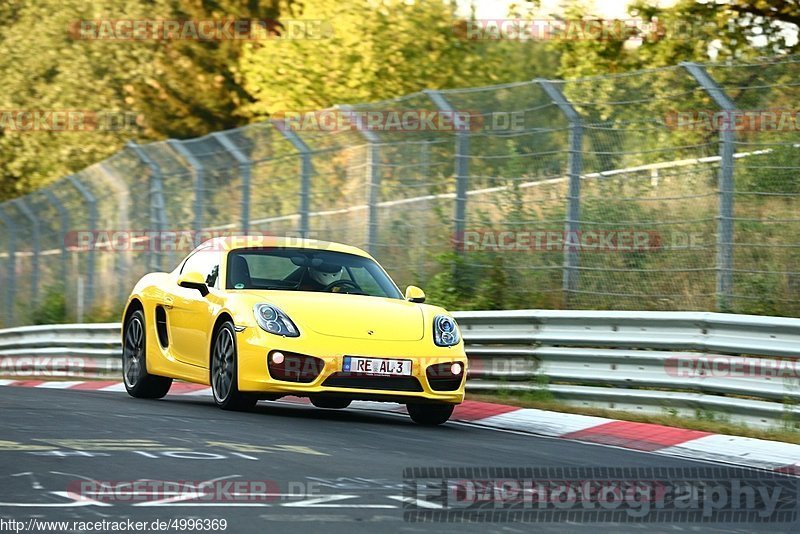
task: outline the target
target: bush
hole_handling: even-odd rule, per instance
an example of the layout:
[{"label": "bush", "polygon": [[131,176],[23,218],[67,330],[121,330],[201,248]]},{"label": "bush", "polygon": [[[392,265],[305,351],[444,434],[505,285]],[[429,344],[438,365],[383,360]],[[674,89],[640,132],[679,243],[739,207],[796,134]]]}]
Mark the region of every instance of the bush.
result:
[{"label": "bush", "polygon": [[69,315],[67,309],[65,293],[61,286],[51,286],[46,288],[39,304],[32,309],[29,316],[28,324],[38,325],[45,324],[56,324],[69,322]]}]

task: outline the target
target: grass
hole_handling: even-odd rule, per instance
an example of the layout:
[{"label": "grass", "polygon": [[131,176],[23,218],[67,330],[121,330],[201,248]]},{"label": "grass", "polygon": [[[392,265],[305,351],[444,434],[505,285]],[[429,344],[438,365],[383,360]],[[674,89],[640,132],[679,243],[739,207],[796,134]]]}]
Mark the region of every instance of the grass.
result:
[{"label": "grass", "polygon": [[757,429],[744,425],[717,419],[706,414],[700,418],[683,417],[673,413],[657,414],[634,413],[623,411],[600,408],[584,407],[568,405],[553,399],[551,395],[533,395],[522,393],[504,391],[496,394],[478,393],[467,393],[467,399],[476,401],[500,403],[525,408],[533,408],[550,411],[594,416],[636,422],[656,424],[673,427],[704,431],[720,434],[738,436],[800,444],[800,432],[784,429]]}]

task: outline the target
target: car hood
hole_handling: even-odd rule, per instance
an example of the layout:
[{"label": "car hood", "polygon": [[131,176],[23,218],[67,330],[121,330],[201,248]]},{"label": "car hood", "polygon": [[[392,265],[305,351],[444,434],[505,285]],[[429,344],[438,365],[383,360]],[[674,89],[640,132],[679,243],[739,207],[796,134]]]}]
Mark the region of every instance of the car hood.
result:
[{"label": "car hood", "polygon": [[291,291],[246,291],[251,295],[260,297],[260,301],[275,305],[288,315],[302,331],[307,327],[319,334],[338,337],[387,341],[417,341],[424,337],[424,315],[419,305],[405,300],[345,294]]}]

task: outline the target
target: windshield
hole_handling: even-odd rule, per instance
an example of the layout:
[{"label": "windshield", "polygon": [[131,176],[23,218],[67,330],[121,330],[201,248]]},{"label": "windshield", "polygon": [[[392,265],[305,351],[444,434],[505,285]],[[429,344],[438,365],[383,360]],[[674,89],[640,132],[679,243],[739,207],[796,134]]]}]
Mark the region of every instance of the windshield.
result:
[{"label": "windshield", "polygon": [[402,299],[402,295],[395,285],[378,264],[369,258],[345,253],[324,250],[291,248],[260,248],[258,249],[240,249],[229,252],[226,285],[226,289],[243,289],[309,291],[354,294],[390,298]]}]

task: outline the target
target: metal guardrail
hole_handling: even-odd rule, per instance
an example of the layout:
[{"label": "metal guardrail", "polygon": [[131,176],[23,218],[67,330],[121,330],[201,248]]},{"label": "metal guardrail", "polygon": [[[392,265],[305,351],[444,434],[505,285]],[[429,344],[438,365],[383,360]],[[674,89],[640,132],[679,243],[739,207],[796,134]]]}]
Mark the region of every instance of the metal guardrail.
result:
[{"label": "metal guardrail", "polygon": [[738,422],[760,427],[792,426],[800,424],[800,319],[696,312],[631,312],[523,310],[487,312],[455,312],[466,343],[471,368],[468,389],[472,391],[515,390],[548,396],[573,405],[607,408],[638,412],[670,414]]},{"label": "metal guardrail", "polygon": [[0,377],[21,377],[41,379],[60,378],[106,378],[119,376],[121,371],[121,340],[119,323],[96,323],[92,324],[74,324],[42,325],[0,329]]},{"label": "metal guardrail", "polygon": [[[454,312],[465,340],[470,361],[468,391],[520,391],[574,405],[728,420],[760,427],[800,426],[800,319],[693,312],[632,312],[523,310],[517,311]],[[0,330],[0,376],[108,377],[119,373],[120,325],[116,323],[33,326]]]}]

